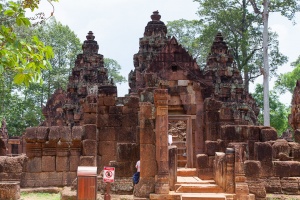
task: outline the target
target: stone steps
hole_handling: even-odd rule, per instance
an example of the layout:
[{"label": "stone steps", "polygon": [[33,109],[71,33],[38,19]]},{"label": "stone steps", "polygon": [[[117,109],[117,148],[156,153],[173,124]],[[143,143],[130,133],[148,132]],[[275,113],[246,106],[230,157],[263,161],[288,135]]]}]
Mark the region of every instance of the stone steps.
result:
[{"label": "stone steps", "polygon": [[214,184],[180,184],[180,185],[176,190],[177,193],[221,193],[224,191],[218,185]]},{"label": "stone steps", "polygon": [[178,168],[177,171],[177,176],[191,176],[189,177],[194,176],[198,177],[196,176],[198,176],[198,172],[197,172],[196,168]]},{"label": "stone steps", "polygon": [[182,200],[225,200],[227,199],[225,194],[214,193],[210,193],[192,194],[188,193],[186,194],[182,194],[181,197]]},{"label": "stone steps", "polygon": [[177,173],[177,181],[175,185],[175,189],[174,194],[177,194],[181,196],[181,200],[233,200],[233,198],[232,198],[223,192],[222,188],[217,185],[216,185],[214,180],[201,180],[198,176],[198,174],[196,168],[178,168]]}]

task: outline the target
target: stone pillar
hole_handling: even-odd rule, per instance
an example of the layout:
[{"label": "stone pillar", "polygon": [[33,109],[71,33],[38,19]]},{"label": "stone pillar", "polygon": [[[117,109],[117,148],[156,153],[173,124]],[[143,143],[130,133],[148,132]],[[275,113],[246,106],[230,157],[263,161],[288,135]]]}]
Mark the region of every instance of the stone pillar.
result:
[{"label": "stone pillar", "polygon": [[232,148],[227,148],[226,151],[226,184],[225,182],[226,188],[226,193],[235,193],[235,185],[234,172],[234,168],[235,158],[234,149]]},{"label": "stone pillar", "polygon": [[149,102],[140,102],[139,105],[140,110],[139,111],[139,119],[140,141],[140,162],[141,166],[140,177],[139,183],[134,186],[134,196],[148,198],[150,193],[154,193],[155,189],[155,177],[157,173],[156,153],[155,144],[155,138],[154,125],[153,121],[154,117],[152,112],[153,108],[153,104]]},{"label": "stone pillar", "polygon": [[169,175],[170,181],[169,179],[170,186],[170,190],[175,191],[175,184],[177,181],[177,156],[178,152],[177,150],[177,146],[173,145],[168,147],[169,149],[169,161],[170,177]]},{"label": "stone pillar", "polygon": [[[247,143],[235,143],[233,144],[235,151],[235,192],[237,196],[238,199],[246,199],[249,194],[249,188],[247,182],[246,184],[246,180],[244,168],[244,164],[246,153]],[[231,145],[230,143],[229,146]]]},{"label": "stone pillar", "polygon": [[156,159],[158,166],[158,173],[156,176],[155,193],[158,194],[168,194],[169,192],[169,173],[168,150],[168,93],[166,89],[158,89],[154,91],[154,98],[156,110],[155,130],[156,136]]}]

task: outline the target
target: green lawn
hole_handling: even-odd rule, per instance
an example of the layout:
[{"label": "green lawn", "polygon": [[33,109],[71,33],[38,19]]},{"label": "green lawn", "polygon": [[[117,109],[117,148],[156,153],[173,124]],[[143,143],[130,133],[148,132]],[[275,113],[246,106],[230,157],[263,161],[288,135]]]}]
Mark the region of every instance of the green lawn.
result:
[{"label": "green lawn", "polygon": [[21,192],[21,200],[60,200],[60,193],[33,193]]}]

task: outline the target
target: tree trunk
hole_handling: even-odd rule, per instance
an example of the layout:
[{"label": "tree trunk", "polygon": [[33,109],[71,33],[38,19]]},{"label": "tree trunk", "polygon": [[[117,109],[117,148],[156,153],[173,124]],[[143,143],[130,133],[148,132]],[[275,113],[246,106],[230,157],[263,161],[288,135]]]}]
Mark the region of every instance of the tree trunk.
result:
[{"label": "tree trunk", "polygon": [[263,50],[264,70],[263,76],[264,96],[264,126],[270,126],[270,117],[269,98],[269,70],[268,51],[268,25],[269,9],[268,11],[269,5],[269,0],[264,0],[263,3],[264,7],[263,14],[263,23],[264,27],[263,32]]}]

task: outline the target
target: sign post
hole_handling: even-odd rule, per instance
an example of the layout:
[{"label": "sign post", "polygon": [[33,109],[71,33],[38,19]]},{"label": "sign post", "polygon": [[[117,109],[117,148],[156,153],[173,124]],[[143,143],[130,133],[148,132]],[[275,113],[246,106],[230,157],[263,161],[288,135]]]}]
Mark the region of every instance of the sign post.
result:
[{"label": "sign post", "polygon": [[103,176],[103,182],[107,183],[106,184],[106,191],[104,196],[104,200],[109,200],[111,199],[110,192],[110,183],[114,182],[115,168],[113,167],[104,167]]}]

